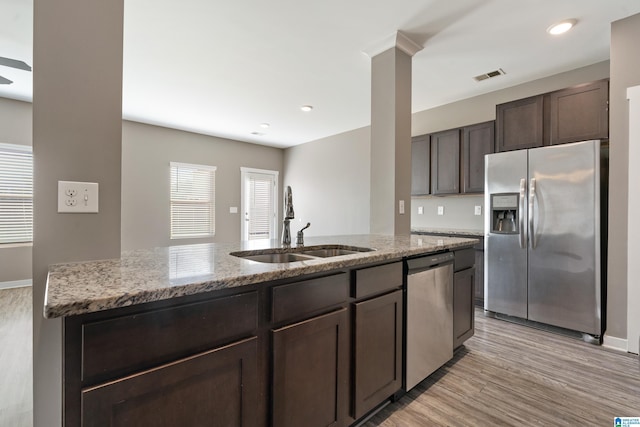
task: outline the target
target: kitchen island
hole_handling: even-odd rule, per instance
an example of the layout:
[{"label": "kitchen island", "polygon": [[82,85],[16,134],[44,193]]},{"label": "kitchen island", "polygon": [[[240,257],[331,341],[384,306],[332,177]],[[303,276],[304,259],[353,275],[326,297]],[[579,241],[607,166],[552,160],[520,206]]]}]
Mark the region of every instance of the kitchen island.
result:
[{"label": "kitchen island", "polygon": [[71,426],[144,425],[238,425],[245,426],[350,425],[402,389],[403,291],[406,285],[405,259],[438,252],[461,251],[478,243],[473,239],[421,236],[386,236],[366,235],[307,238],[307,248],[366,248],[375,250],[287,263],[261,263],[230,255],[241,250],[273,251],[274,242],[254,242],[192,245],[123,252],[121,259],[52,265],[49,272],[44,311],[45,317],[63,317],[64,425]]}]

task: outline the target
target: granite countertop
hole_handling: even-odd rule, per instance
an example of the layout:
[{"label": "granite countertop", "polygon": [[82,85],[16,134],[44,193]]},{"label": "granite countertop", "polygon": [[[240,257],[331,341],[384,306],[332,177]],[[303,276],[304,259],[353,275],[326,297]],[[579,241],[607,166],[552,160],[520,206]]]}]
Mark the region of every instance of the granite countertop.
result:
[{"label": "granite countertop", "polygon": [[484,237],[484,230],[454,229],[432,228],[414,227],[410,230],[412,234],[431,234],[444,235],[469,237]]},{"label": "granite countertop", "polygon": [[377,249],[373,251],[330,258],[320,258],[282,264],[260,263],[229,255],[232,251],[266,249],[280,246],[277,241],[264,241],[185,245],[123,252],[120,259],[103,260],[50,265],[48,275],[43,316],[49,318],[64,317],[201,293],[244,286],[263,282],[367,264],[473,245],[478,240],[435,236],[415,236],[352,235],[346,236],[309,237],[305,239],[306,247],[336,244]]}]

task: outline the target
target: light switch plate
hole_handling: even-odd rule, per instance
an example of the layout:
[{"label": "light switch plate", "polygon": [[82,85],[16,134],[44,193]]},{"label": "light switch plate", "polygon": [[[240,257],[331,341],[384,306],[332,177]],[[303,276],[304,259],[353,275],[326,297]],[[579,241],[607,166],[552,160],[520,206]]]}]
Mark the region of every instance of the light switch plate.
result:
[{"label": "light switch plate", "polygon": [[403,200],[399,200],[399,214],[405,214],[405,201]]},{"label": "light switch plate", "polygon": [[482,215],[482,206],[480,205],[476,205],[474,210],[474,214],[475,216],[479,216]]},{"label": "light switch plate", "polygon": [[437,215],[444,215],[444,206],[438,206],[437,209]]},{"label": "light switch plate", "polygon": [[238,207],[230,207],[229,210],[229,212],[233,214],[238,213]]},{"label": "light switch plate", "polygon": [[98,213],[98,183],[63,181],[58,181],[58,213]]}]

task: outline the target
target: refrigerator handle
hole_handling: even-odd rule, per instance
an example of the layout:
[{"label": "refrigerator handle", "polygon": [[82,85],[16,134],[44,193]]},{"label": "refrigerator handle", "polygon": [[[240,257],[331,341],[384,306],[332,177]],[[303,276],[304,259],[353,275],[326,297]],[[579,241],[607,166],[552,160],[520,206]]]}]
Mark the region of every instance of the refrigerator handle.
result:
[{"label": "refrigerator handle", "polygon": [[531,245],[531,249],[536,249],[536,238],[534,220],[534,202],[536,198],[536,179],[533,177],[530,181],[529,206],[528,216],[529,218],[529,240]]},{"label": "refrigerator handle", "polygon": [[524,215],[526,207],[525,204],[526,180],[524,178],[520,180],[519,206],[519,216],[518,214],[519,222],[519,243],[521,249],[526,249],[526,239],[524,219],[525,215]]}]

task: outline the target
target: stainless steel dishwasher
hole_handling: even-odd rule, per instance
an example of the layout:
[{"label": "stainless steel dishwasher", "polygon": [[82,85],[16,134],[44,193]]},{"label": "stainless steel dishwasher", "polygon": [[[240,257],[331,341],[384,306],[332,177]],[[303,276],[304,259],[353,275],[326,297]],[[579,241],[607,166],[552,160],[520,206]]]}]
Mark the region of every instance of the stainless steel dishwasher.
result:
[{"label": "stainless steel dishwasher", "polygon": [[453,357],[453,267],[454,253],[448,252],[407,260],[408,275],[407,279],[406,328],[406,360],[405,389],[407,392]]}]

